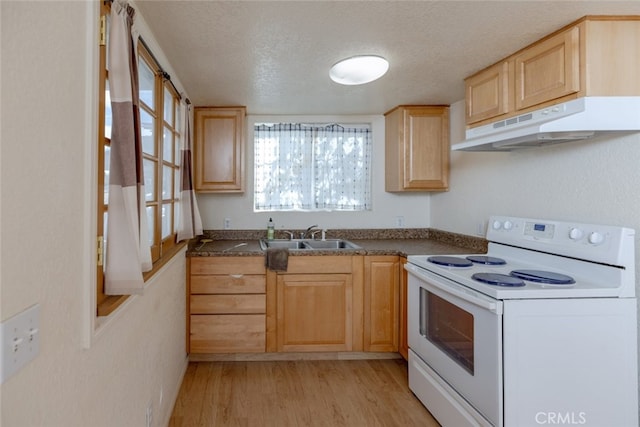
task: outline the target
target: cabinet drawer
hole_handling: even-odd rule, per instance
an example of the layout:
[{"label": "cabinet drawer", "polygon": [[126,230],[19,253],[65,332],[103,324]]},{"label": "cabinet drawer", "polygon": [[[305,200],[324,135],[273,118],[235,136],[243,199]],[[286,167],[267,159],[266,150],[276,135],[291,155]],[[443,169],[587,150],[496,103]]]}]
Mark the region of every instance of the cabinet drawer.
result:
[{"label": "cabinet drawer", "polygon": [[287,272],[281,274],[299,274],[322,273],[352,273],[352,256],[312,256],[290,257],[289,259]]},{"label": "cabinet drawer", "polygon": [[254,275],[231,274],[227,275],[194,275],[190,277],[191,294],[256,294],[265,293],[266,287],[266,280],[265,275]]},{"label": "cabinet drawer", "polygon": [[262,294],[258,295],[192,295],[190,298],[190,310],[191,314],[233,314],[260,313],[264,314],[266,311],[266,296]]},{"label": "cabinet drawer", "polygon": [[265,352],[266,347],[265,332],[265,315],[250,314],[252,315],[191,315],[190,320],[191,325],[190,342],[190,353],[223,353],[246,352]]},{"label": "cabinet drawer", "polygon": [[235,275],[266,274],[265,261],[264,257],[261,256],[257,257],[190,257],[190,273],[193,275],[211,274],[222,275],[227,275],[231,274]]}]

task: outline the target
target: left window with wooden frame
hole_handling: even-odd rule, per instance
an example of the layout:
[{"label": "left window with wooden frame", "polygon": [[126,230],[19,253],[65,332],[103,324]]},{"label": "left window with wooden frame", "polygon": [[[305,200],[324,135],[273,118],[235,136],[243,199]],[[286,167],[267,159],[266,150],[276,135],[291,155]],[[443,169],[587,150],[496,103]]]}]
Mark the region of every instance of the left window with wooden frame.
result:
[{"label": "left window with wooden frame", "polygon": [[[146,281],[184,245],[176,243],[178,206],[180,191],[180,149],[184,126],[182,118],[183,113],[180,96],[146,45],[139,41],[137,46],[140,108],[146,212],[147,216],[149,241],[154,268],[143,275]],[[127,299],[126,295],[106,295],[104,291],[104,256],[106,252],[109,205],[109,181],[111,133],[111,113],[107,57],[110,2],[101,2],[101,29],[99,63],[98,140],[97,229],[98,264],[96,288],[97,316],[108,315]]]}]

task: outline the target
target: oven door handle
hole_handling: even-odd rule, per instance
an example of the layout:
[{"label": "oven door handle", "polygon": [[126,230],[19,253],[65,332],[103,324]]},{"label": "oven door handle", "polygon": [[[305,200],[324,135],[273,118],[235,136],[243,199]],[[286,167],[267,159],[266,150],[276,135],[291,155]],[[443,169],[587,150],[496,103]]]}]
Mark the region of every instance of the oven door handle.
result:
[{"label": "oven door handle", "polygon": [[[417,267],[408,264],[404,267],[412,274],[413,274],[422,281],[421,285],[431,291],[435,289],[437,294],[445,293],[459,298],[470,303],[490,311],[496,314],[502,314],[502,305],[497,301],[484,295],[456,284],[452,283],[446,285],[439,283],[435,280],[430,278],[428,272],[418,270]],[[440,280],[449,280],[438,276]]]}]

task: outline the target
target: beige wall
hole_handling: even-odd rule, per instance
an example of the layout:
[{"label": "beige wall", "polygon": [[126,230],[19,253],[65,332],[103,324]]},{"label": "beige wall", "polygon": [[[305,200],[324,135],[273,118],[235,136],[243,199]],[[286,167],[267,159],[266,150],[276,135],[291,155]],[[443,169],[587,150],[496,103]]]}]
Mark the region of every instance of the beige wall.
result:
[{"label": "beige wall", "polygon": [[[320,228],[332,229],[341,228],[396,228],[396,217],[402,216],[406,228],[429,227],[429,192],[388,193],[384,191],[385,183],[385,131],[383,115],[367,116],[256,116],[250,115],[247,120],[246,191],[242,194],[215,195],[200,193],[197,197],[205,229],[222,229],[224,218],[231,219],[233,229],[264,229],[270,217],[274,220],[277,229],[304,229],[317,223]],[[254,176],[253,169],[253,123],[258,122],[291,122],[308,123],[371,123],[373,139],[372,162],[372,210],[363,212],[263,212],[257,213],[253,211]]]},{"label": "beige wall", "polygon": [[4,320],[36,303],[41,307],[41,348],[37,358],[1,385],[1,426],[144,426],[147,403],[153,406],[154,426],[165,425],[186,366],[185,341],[185,261],[182,253],[149,283],[144,295],[132,298],[125,308],[96,334],[92,333],[92,344],[86,349],[88,315],[87,292],[92,286],[92,258],[95,227],[95,203],[90,182],[94,139],[91,131],[95,102],[91,93],[95,84],[90,67],[94,54],[86,45],[92,41],[99,1],[61,2],[1,1],[0,5],[2,66],[1,73],[2,118],[0,156],[0,320]]},{"label": "beige wall", "polygon": [[[489,215],[496,214],[541,218],[625,226],[637,229],[635,246],[640,246],[640,134],[626,136],[606,137],[510,152],[452,152],[451,163],[451,192],[434,194],[431,201],[431,227],[468,234],[475,234],[479,222],[485,227]],[[463,115],[464,103],[460,101],[452,106],[452,143],[459,142],[463,137]]]}]

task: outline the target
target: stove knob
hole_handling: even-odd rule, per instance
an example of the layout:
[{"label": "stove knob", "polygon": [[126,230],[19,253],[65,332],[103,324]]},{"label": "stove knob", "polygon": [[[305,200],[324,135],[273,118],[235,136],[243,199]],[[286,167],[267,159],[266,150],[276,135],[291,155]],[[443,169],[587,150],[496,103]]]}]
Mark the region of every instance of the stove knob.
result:
[{"label": "stove knob", "polygon": [[500,229],[502,225],[500,221],[496,220],[495,220],[492,225],[492,226],[494,230],[498,230]]},{"label": "stove knob", "polygon": [[589,236],[588,240],[590,244],[596,245],[600,244],[604,241],[604,237],[601,233],[597,232],[592,232]]},{"label": "stove knob", "polygon": [[569,235],[570,239],[575,240],[580,240],[584,235],[583,231],[581,229],[577,228],[572,228],[569,233]]},{"label": "stove knob", "polygon": [[508,221],[505,221],[503,226],[505,230],[511,230],[513,228],[513,224],[512,222],[507,220]]}]

